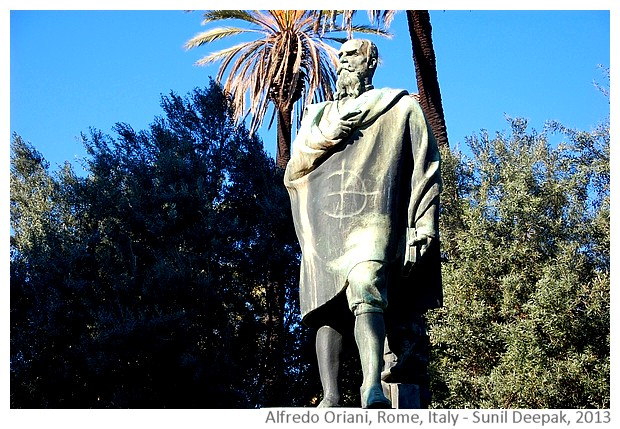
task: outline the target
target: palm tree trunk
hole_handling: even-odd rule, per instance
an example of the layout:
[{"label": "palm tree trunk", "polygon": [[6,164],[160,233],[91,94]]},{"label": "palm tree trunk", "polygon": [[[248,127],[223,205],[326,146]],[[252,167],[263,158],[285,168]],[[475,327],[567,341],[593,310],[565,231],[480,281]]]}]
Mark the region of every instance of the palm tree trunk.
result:
[{"label": "palm tree trunk", "polygon": [[277,144],[276,163],[279,168],[285,169],[290,159],[291,153],[292,116],[292,108],[287,107],[277,111]]},{"label": "palm tree trunk", "polygon": [[448,145],[448,139],[439,84],[437,74],[435,54],[432,39],[432,29],[429,11],[417,11],[407,10],[407,17],[412,46],[420,104],[430,124],[438,146]]}]

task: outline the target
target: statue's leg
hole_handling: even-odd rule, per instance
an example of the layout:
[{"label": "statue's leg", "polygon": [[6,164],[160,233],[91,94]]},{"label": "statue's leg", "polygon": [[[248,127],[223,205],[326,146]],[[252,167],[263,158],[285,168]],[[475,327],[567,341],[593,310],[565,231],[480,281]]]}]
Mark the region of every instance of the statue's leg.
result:
[{"label": "statue's leg", "polygon": [[381,373],[384,361],[383,357],[385,337],[385,324],[383,314],[383,310],[387,305],[385,294],[387,278],[385,274],[385,264],[375,261],[366,261],[355,266],[349,274],[348,279],[347,297],[351,308],[355,316],[354,334],[359,353],[362,368],[363,380],[361,388],[361,402],[363,408],[391,408],[391,403],[384,395],[381,383]]},{"label": "statue's leg", "polygon": [[324,398],[318,406],[319,408],[330,407],[335,407],[339,405],[340,393],[338,383],[338,376],[340,364],[340,357],[342,350],[342,343],[343,339],[341,334],[330,326],[323,326],[318,331],[316,337],[316,351],[320,377],[324,394]]},{"label": "statue's leg", "polygon": [[391,383],[402,383],[423,385],[428,383],[429,340],[422,312],[416,309],[411,309],[405,318],[387,327],[388,342],[390,349],[394,352],[397,358],[395,365],[386,366],[381,378],[385,381]]},{"label": "statue's leg", "polygon": [[391,403],[384,395],[380,378],[383,365],[383,349],[385,334],[384,322],[382,313],[374,312],[358,314],[356,317],[354,334],[359,352],[362,367],[363,381],[360,391],[361,393],[362,408],[391,408]]}]

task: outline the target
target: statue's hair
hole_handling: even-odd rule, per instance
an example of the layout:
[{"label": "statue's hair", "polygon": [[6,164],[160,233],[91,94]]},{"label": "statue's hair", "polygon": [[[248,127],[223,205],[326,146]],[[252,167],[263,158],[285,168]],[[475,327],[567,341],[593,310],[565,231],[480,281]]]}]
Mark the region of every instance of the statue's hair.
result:
[{"label": "statue's hair", "polygon": [[375,67],[369,69],[368,74],[369,72],[369,78],[372,79],[374,75],[377,66],[379,62],[378,53],[378,49],[376,45],[370,40],[366,39],[358,39],[362,42],[361,48],[368,60],[370,62],[371,59],[375,59]]},{"label": "statue's hair", "polygon": [[378,49],[376,45],[370,40],[366,39],[360,39],[361,43],[362,41],[362,46],[365,47],[365,53],[368,59],[374,58],[378,61],[379,60],[378,55]]}]

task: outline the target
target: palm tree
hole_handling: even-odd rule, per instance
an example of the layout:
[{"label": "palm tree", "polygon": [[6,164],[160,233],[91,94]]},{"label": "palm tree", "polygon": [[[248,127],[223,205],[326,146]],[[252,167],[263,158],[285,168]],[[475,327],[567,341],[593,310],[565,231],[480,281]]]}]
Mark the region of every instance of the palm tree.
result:
[{"label": "palm tree", "polygon": [[438,146],[448,146],[448,140],[445,119],[443,110],[441,93],[438,81],[436,64],[436,60],[432,38],[432,29],[429,11],[407,10],[407,17],[413,52],[413,59],[415,65],[419,102],[430,124]]},{"label": "palm tree", "polygon": [[[232,19],[250,23],[249,28],[229,27],[218,27],[198,34],[184,44],[188,50],[220,39],[243,34],[257,35],[261,37],[210,54],[197,61],[198,66],[222,61],[216,80],[221,82],[229,66],[230,70],[223,89],[232,96],[235,120],[239,121],[251,114],[250,131],[255,132],[262,124],[269,106],[273,103],[274,111],[268,126],[277,115],[277,147],[276,164],[283,169],[290,158],[293,106],[299,100],[302,107],[312,102],[332,99],[332,90],[336,79],[335,68],[337,61],[337,50],[326,43],[326,39],[343,43],[347,38],[326,36],[325,33],[343,30],[330,23],[340,12],[319,16],[313,11],[273,10],[264,11],[216,10],[204,12],[203,24]],[[381,35],[388,35],[382,29],[363,26],[351,26],[349,32],[371,32]]]},{"label": "palm tree", "polygon": [[315,96],[320,100],[331,98],[335,77],[334,66],[337,60],[336,50],[323,41],[314,30],[315,22],[311,13],[307,11],[273,10],[265,11],[215,10],[204,12],[203,25],[216,21],[229,20],[239,20],[250,24],[250,28],[230,27],[218,27],[200,33],[185,43],[186,49],[192,49],[220,39],[243,34],[260,35],[257,39],[241,43],[208,55],[196,62],[199,66],[222,61],[216,80],[221,82],[227,69],[231,67],[223,89],[232,96],[235,121],[243,120],[247,115],[251,114],[250,131],[255,132],[262,124],[270,103],[275,107],[270,124],[277,113],[277,128],[278,142],[276,160],[278,166],[285,167],[290,157],[292,114],[294,103],[301,99],[303,104],[312,102]]}]

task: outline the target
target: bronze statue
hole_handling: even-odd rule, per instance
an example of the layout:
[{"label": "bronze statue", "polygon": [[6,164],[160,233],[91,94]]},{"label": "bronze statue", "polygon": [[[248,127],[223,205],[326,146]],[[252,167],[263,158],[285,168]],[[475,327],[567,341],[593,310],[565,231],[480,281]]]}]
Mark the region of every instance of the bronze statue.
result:
[{"label": "bronze statue", "polygon": [[[352,331],[359,351],[363,377],[360,393],[362,408],[390,408],[391,404],[382,391],[381,379],[404,382],[416,377],[416,370],[408,369],[406,363],[417,334],[410,328],[418,326],[423,311],[442,305],[438,234],[439,196],[441,187],[439,154],[435,140],[417,101],[404,90],[372,88],[372,79],[378,60],[377,48],[370,40],[352,39],[340,46],[336,100],[309,105],[306,109],[284,178],[290,196],[295,227],[302,251],[300,274],[300,304],[304,323],[317,329],[316,350],[324,396],[319,407],[338,406],[340,398],[338,380],[342,335]],[[396,365],[391,364],[382,375],[385,333],[391,352],[396,355]]]}]

